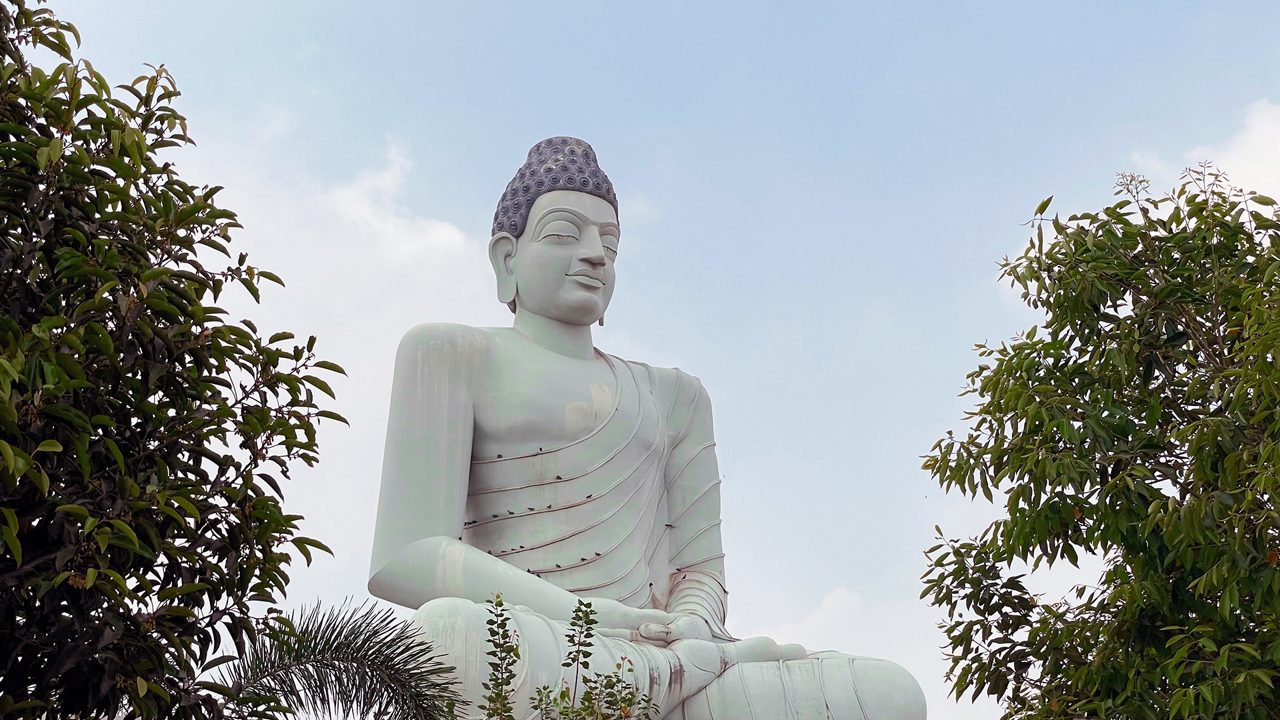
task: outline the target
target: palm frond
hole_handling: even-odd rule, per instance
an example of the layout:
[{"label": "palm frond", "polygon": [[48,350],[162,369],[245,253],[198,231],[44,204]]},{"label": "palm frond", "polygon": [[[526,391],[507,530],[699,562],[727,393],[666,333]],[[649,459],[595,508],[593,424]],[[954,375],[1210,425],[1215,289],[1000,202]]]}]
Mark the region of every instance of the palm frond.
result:
[{"label": "palm frond", "polygon": [[391,610],[368,604],[352,607],[345,604],[335,608],[318,605],[288,614],[280,628],[259,635],[247,647],[239,660],[226,666],[221,681],[243,697],[270,696],[300,715],[336,718],[376,718],[390,720],[451,720],[453,705],[461,705],[452,677],[452,668],[441,663],[415,626],[397,618]]}]

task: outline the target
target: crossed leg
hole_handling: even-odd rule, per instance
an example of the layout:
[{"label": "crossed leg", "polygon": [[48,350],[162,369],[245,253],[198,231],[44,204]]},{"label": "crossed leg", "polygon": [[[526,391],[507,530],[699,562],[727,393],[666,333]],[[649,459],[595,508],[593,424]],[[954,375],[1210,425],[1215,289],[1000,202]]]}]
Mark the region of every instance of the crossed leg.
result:
[{"label": "crossed leg", "polygon": [[802,718],[817,718],[825,720],[924,720],[926,716],[925,700],[919,685],[907,671],[890,661],[831,653],[817,653],[806,658],[776,662],[751,662],[735,664],[700,692],[686,700],[667,720],[798,720]]},{"label": "crossed leg", "polygon": [[[630,661],[636,672],[630,679],[653,700],[665,720],[797,720],[802,717],[835,720],[925,720],[923,693],[908,672],[888,661],[823,652],[803,659],[777,661],[779,646],[764,638],[727,643],[684,640],[665,648],[609,637],[596,637],[592,651],[591,672],[611,672],[617,662]],[[461,695],[473,703],[459,712],[460,718],[481,718],[477,703],[486,693],[482,686],[488,677],[488,606],[456,598],[443,598],[426,603],[413,617],[443,661],[456,669]],[[511,697],[517,719],[536,718],[529,701],[538,687],[573,682],[571,671],[561,666],[567,649],[566,626],[519,607],[511,609],[511,628],[517,633],[520,650]]]}]

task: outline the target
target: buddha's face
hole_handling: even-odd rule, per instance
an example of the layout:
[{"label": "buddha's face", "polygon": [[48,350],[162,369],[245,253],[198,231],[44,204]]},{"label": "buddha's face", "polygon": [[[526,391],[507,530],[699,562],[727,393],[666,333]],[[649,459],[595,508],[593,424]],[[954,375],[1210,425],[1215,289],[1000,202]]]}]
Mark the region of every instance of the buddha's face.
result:
[{"label": "buddha's face", "polygon": [[614,263],[618,252],[620,229],[615,209],[605,199],[577,191],[558,190],[546,193],[534,201],[525,230],[514,244],[514,256],[508,256],[505,249],[510,243],[499,243],[499,236],[491,244],[491,258],[501,286],[505,272],[515,283],[515,300],[518,308],[545,317],[572,324],[589,325],[603,316],[613,294],[615,278]]}]

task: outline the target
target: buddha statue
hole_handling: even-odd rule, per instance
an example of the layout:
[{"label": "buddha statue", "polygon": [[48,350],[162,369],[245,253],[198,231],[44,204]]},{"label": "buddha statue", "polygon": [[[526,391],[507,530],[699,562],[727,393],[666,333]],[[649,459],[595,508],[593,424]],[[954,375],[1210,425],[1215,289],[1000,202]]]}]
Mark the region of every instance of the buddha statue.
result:
[{"label": "buddha statue", "polygon": [[474,714],[488,673],[487,601],[502,593],[521,646],[513,699],[519,719],[532,716],[527,700],[538,686],[562,683],[566,628],[579,599],[589,599],[598,621],[592,668],[610,668],[625,657],[635,667],[634,680],[669,720],[807,718],[913,720],[925,718],[924,696],[914,678],[893,662],[781,645],[768,638],[735,639],[725,626],[727,592],[720,529],[720,491],[710,400],[696,376],[618,358],[593,347],[592,326],[603,321],[614,291],[621,232],[615,191],[587,142],[559,136],[537,143],[499,201],[488,249],[500,300],[515,313],[512,328],[481,328],[434,322],[410,329],[397,351],[369,587],[373,595],[416,610],[415,621],[456,673]]}]

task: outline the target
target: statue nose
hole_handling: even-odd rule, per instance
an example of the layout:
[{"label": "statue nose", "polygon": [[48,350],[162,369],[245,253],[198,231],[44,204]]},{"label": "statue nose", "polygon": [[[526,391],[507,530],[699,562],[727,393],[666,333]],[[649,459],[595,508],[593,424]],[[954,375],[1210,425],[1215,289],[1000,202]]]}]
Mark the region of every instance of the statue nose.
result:
[{"label": "statue nose", "polygon": [[593,228],[588,228],[582,235],[580,246],[580,259],[585,262],[595,265],[603,266],[606,261],[606,257],[602,240],[598,231]]}]

